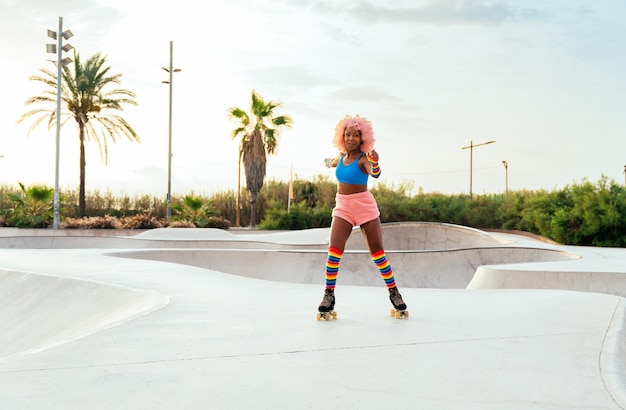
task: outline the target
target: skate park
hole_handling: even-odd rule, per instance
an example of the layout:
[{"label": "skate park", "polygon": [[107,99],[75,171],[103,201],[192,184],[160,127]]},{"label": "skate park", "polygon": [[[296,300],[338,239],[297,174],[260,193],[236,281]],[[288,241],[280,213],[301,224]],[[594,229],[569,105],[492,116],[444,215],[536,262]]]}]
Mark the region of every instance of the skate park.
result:
[{"label": "skate park", "polygon": [[267,231],[163,228],[139,232],[0,229],[0,383],[0,408],[5,409],[240,409],[340,409],[420,408],[429,409],[558,409],[567,408],[626,409],[624,314],[626,289],[626,249],[565,246],[517,232],[488,232],[456,225],[425,223],[383,224],[385,247],[411,318],[399,320],[389,316],[387,293],[358,230],[353,231],[342,261],[336,289],[338,320],[316,321],[315,314],[323,292],[323,272],[329,228],[281,232]]}]

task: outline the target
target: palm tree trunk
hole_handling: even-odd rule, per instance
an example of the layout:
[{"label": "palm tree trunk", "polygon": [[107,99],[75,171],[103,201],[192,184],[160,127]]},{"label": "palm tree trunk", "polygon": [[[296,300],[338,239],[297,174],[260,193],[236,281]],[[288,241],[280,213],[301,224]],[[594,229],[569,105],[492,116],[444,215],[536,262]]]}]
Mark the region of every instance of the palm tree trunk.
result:
[{"label": "palm tree trunk", "polygon": [[244,147],[243,159],[246,176],[246,182],[247,188],[250,193],[251,215],[250,227],[255,227],[256,223],[256,206],[259,193],[263,185],[266,169],[266,155],[261,133],[257,129],[250,135],[250,139]]},{"label": "palm tree trunk", "polygon": [[258,193],[254,192],[250,192],[251,198],[250,197],[251,211],[251,217],[250,226],[251,228],[255,228],[256,224],[256,204],[257,206]]},{"label": "palm tree trunk", "polygon": [[81,218],[86,216],[86,210],[85,187],[85,183],[86,161],[85,155],[84,134],[84,129],[81,125],[80,130],[80,156],[79,160],[80,164],[80,172],[79,195],[79,215]]}]

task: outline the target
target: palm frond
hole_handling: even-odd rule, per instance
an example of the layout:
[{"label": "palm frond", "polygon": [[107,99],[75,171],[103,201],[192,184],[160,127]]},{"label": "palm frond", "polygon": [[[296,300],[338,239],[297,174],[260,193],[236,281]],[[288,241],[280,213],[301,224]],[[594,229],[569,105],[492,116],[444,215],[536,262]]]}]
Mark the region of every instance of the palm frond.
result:
[{"label": "palm frond", "polygon": [[240,127],[235,129],[234,129],[231,134],[232,139],[236,139],[237,138],[241,135],[245,135],[246,133],[246,128],[244,127]]},{"label": "palm frond", "polygon": [[286,115],[281,115],[283,116],[278,116],[274,118],[273,117],[272,123],[276,126],[284,126],[291,127],[292,123],[293,122],[291,117]]}]

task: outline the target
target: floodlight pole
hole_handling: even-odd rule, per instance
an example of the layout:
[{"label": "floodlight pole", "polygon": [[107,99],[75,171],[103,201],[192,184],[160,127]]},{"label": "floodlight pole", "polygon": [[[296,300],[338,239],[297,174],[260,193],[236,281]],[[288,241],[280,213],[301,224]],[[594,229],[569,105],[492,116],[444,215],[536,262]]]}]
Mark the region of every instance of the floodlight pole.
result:
[{"label": "floodlight pole", "polygon": [[53,207],[54,211],[53,224],[53,229],[59,229],[59,204],[60,200],[59,189],[59,173],[60,151],[61,105],[62,73],[62,48],[63,18],[59,16],[59,27],[57,37],[57,99],[56,129],[55,150],[55,182]]},{"label": "floodlight pole", "polygon": [[465,147],[460,148],[463,149],[468,149],[469,147],[470,153],[470,188],[469,190],[470,196],[471,198],[473,194],[472,190],[473,178],[473,148],[485,145],[491,144],[497,142],[495,141],[488,141],[483,143],[477,144],[473,144],[473,141],[470,141],[470,145]]},{"label": "floodlight pole", "polygon": [[162,81],[162,83],[169,84],[169,114],[168,137],[168,171],[167,194],[167,209],[166,213],[167,221],[169,222],[171,218],[171,189],[172,157],[172,102],[173,80],[173,73],[181,71],[180,69],[173,69],[173,41],[170,41],[170,53],[169,68],[163,67],[161,68],[169,73],[169,81]]},{"label": "floodlight pole", "polygon": [[48,52],[57,53],[57,97],[56,120],[55,156],[55,183],[53,205],[53,229],[59,229],[59,173],[60,151],[61,107],[62,77],[62,67],[65,62],[71,62],[72,60],[68,58],[64,61],[62,58],[62,52],[70,50],[72,46],[68,44],[64,47],[63,44],[63,38],[68,39],[73,35],[70,30],[63,32],[63,18],[59,16],[59,26],[57,34],[48,29],[48,36],[57,40],[56,50],[54,45],[47,45]]}]

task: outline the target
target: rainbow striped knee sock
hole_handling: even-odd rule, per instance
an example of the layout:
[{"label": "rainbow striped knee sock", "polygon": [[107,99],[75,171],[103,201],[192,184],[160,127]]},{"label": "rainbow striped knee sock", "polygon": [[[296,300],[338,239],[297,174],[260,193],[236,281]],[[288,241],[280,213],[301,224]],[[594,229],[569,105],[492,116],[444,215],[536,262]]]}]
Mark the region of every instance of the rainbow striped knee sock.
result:
[{"label": "rainbow striped knee sock", "polygon": [[326,285],[326,289],[334,289],[339,268],[340,261],[342,257],[342,251],[336,248],[331,246],[329,247],[325,273]]},{"label": "rainbow striped knee sock", "polygon": [[386,257],[384,250],[380,250],[380,251],[372,253],[371,256],[373,261],[376,265],[380,272],[381,276],[385,282],[387,288],[391,289],[396,287],[393,271]]}]

